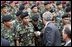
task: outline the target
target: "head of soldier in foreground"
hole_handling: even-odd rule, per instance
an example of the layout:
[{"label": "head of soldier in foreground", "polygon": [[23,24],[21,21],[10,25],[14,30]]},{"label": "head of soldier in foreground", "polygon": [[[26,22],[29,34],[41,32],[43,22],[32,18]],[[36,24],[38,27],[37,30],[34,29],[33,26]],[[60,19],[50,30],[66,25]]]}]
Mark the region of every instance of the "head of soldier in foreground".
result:
[{"label": "head of soldier in foreground", "polygon": [[28,12],[23,12],[20,17],[23,24],[27,25],[29,22],[29,16]]},{"label": "head of soldier in foreground", "polygon": [[38,7],[35,5],[34,4],[31,8],[32,12],[38,12]]},{"label": "head of soldier in foreground", "polygon": [[12,20],[11,22],[12,17],[9,15],[4,16],[2,18],[2,22],[5,26],[10,28],[11,26],[12,28]]}]

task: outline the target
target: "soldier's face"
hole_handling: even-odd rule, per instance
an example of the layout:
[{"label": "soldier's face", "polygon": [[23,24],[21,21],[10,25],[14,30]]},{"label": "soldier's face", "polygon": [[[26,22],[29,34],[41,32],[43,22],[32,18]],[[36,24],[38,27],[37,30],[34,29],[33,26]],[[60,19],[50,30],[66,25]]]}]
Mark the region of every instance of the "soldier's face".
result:
[{"label": "soldier's face", "polygon": [[8,21],[3,23],[8,27],[12,27],[13,24],[12,21]]},{"label": "soldier's face", "polygon": [[13,6],[15,6],[15,2],[13,1],[11,4],[11,6],[15,7]]},{"label": "soldier's face", "polygon": [[29,16],[23,18],[23,23],[28,24],[30,19],[29,20]]},{"label": "soldier's face", "polygon": [[1,10],[6,13],[7,11],[6,7]]},{"label": "soldier's face", "polygon": [[33,12],[37,12],[38,10],[37,6],[36,8],[35,6],[33,9]]},{"label": "soldier's face", "polygon": [[38,24],[38,21],[33,21],[33,24],[36,25]]},{"label": "soldier's face", "polygon": [[45,5],[46,10],[47,9],[50,9],[51,8],[51,4],[49,4]]},{"label": "soldier's face", "polygon": [[61,9],[62,9],[62,4],[58,5],[58,8]]},{"label": "soldier's face", "polygon": [[64,23],[62,24],[66,24],[70,22],[69,18],[63,18],[62,22]]}]

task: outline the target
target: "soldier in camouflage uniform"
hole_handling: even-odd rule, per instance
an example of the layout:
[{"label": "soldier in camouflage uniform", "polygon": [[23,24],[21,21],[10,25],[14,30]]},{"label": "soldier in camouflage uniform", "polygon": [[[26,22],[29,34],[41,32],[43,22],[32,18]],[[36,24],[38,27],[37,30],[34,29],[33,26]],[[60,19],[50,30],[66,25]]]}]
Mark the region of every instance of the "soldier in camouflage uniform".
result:
[{"label": "soldier in camouflage uniform", "polygon": [[2,17],[8,14],[7,11],[8,11],[6,6],[8,5],[2,5],[1,8],[1,23],[2,21]]},{"label": "soldier in camouflage uniform", "polygon": [[1,30],[1,37],[8,40],[10,42],[10,46],[15,46],[14,43],[14,34],[15,36],[14,32],[14,28],[11,21],[9,21],[13,18],[9,15],[5,15],[7,16],[3,16],[2,21],[3,25],[2,23]]},{"label": "soldier in camouflage uniform", "polygon": [[56,5],[57,5],[56,16],[56,22],[59,29],[60,30],[62,17],[64,15],[64,11],[63,11],[61,2],[57,2]]},{"label": "soldier in camouflage uniform", "polygon": [[38,7],[35,5],[34,4],[31,8],[31,10],[32,10],[30,14],[30,18],[32,18],[32,16],[33,16],[37,14],[38,14],[39,18],[39,20],[41,20],[41,16],[39,12],[38,11]]},{"label": "soldier in camouflage uniform", "polygon": [[[42,21],[39,21],[39,17],[36,13],[36,15],[32,16],[32,23],[34,27],[34,30],[35,32],[40,31],[44,28],[43,27]],[[36,46],[40,46],[40,41],[39,36],[34,35],[36,36],[34,36],[35,44]]]},{"label": "soldier in camouflage uniform", "polygon": [[25,13],[22,13],[20,17],[21,17],[22,23],[17,26],[16,30],[17,34],[16,33],[17,37],[18,38],[20,38],[18,40],[19,46],[33,46],[33,35],[34,29],[33,31],[33,26],[29,21],[29,17],[28,12],[23,12]]},{"label": "soldier in camouflage uniform", "polygon": [[16,14],[16,19],[14,20],[13,21],[15,27],[20,24],[21,24],[20,14],[23,12],[19,10]]},{"label": "soldier in camouflage uniform", "polygon": [[36,14],[33,16],[32,16],[31,20],[32,18],[32,23],[34,27],[34,31],[41,31],[43,27],[42,21],[39,20],[39,16],[40,15]]},{"label": "soldier in camouflage uniform", "polygon": [[16,6],[14,1],[10,1],[7,7],[8,9],[9,14],[14,18],[11,20],[15,20],[16,16],[15,15],[18,10],[18,8]]}]

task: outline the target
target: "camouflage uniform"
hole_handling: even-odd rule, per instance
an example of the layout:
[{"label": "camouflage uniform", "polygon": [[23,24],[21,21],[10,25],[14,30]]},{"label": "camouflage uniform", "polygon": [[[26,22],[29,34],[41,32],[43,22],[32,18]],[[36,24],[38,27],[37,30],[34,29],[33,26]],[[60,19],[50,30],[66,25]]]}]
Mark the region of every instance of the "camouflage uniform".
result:
[{"label": "camouflage uniform", "polygon": [[10,42],[10,46],[15,46],[14,43],[14,34],[15,36],[13,28],[9,29],[8,30],[4,28],[4,25],[2,25],[1,28],[1,37],[6,39]]},{"label": "camouflage uniform", "polygon": [[55,20],[56,20],[57,25],[60,30],[61,26],[60,28],[61,25],[62,17],[64,15],[64,11],[62,10],[58,11],[60,12],[56,12],[57,15]]},{"label": "camouflage uniform", "polygon": [[12,21],[14,26],[17,27],[17,25],[21,24],[21,21],[19,21],[16,19]]},{"label": "camouflage uniform", "polygon": [[8,10],[9,14],[14,18],[11,20],[15,20],[16,16],[15,15],[17,11],[16,7],[12,8],[14,7],[8,6]]},{"label": "camouflage uniform", "polygon": [[19,38],[19,45],[22,46],[31,46],[33,43],[33,37],[32,39],[33,35],[33,31],[34,33],[33,27],[31,23],[29,23],[27,27],[23,27],[25,26],[21,24],[18,25],[16,29],[17,33],[17,37]]}]

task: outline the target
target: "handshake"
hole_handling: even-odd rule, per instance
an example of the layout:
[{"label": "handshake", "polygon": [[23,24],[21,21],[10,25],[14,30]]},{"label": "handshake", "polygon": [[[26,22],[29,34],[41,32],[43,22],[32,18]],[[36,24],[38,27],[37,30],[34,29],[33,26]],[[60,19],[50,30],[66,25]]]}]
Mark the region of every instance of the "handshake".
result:
[{"label": "handshake", "polygon": [[34,32],[35,36],[40,36],[41,32],[40,31],[36,31]]}]

